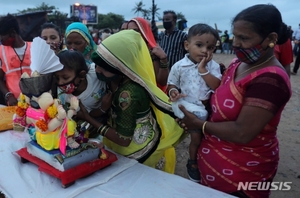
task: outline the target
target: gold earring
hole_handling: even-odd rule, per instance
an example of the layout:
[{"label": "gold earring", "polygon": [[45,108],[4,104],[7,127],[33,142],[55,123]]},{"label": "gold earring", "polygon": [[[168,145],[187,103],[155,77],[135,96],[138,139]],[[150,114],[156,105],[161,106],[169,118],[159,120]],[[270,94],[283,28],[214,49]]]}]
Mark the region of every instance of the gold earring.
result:
[{"label": "gold earring", "polygon": [[276,45],[272,42],[270,44],[269,42],[269,47],[272,48]]}]

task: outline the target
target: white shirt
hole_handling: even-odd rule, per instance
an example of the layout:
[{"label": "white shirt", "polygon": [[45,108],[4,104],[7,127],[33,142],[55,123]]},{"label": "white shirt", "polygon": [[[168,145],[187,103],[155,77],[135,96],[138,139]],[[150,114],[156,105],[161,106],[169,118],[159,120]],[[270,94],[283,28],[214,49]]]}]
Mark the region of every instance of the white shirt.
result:
[{"label": "white shirt", "polygon": [[[106,83],[103,81],[101,81],[97,78],[94,66],[91,66],[89,71],[86,76],[87,80],[87,86],[86,90],[79,95],[77,97],[85,107],[88,112],[89,112],[94,109],[100,108],[102,99],[106,92]],[[69,103],[71,98],[73,95],[72,94],[68,94],[62,93],[62,92],[58,87],[58,92],[59,98],[62,102],[62,104]]]},{"label": "white shirt", "polygon": [[[198,105],[202,105],[201,101],[209,99],[210,95],[213,91],[207,85],[203,79],[198,72],[198,64],[195,64],[188,58],[189,54],[186,54],[184,58],[174,64],[169,74],[167,84],[176,86],[179,89],[181,89],[181,93],[188,95],[183,99],[189,102]],[[219,64],[212,60],[207,63],[206,69],[213,75],[219,79],[222,77]]]}]

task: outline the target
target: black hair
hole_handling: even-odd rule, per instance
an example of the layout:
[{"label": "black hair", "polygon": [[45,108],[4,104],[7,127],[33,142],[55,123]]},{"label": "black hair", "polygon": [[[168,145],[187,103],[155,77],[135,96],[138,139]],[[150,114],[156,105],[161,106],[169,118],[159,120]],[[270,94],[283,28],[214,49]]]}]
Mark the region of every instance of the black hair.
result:
[{"label": "black hair", "polygon": [[175,11],[171,10],[167,10],[163,12],[163,15],[170,14],[174,15],[173,16],[173,18],[176,22],[177,20],[177,13],[176,15]]},{"label": "black hair", "polygon": [[104,69],[109,72],[120,75],[123,75],[123,73],[117,69],[114,68],[101,57],[99,56],[97,52],[93,52],[91,55],[91,57],[92,61],[96,64],[96,68],[98,66]]},{"label": "black hair", "polygon": [[44,29],[55,29],[60,37],[61,37],[62,33],[61,35],[61,31],[60,28],[56,25],[55,24],[46,22],[47,23],[45,23],[41,25],[41,28],[40,35],[41,33]]},{"label": "black hair", "polygon": [[111,29],[107,28],[106,28],[102,30],[102,32],[107,33],[111,33],[112,32]]},{"label": "black hair", "polygon": [[216,41],[219,40],[220,40],[218,32],[213,28],[210,26],[206,24],[200,23],[194,25],[189,29],[187,37],[187,40],[192,39],[190,38],[198,35],[200,35],[198,36],[205,34],[211,34],[215,37]]},{"label": "black hair", "polygon": [[119,29],[120,31],[122,27],[122,26],[124,23],[128,23],[130,21],[125,20],[120,24]]},{"label": "black hair", "polygon": [[288,30],[286,24],[283,23],[280,11],[273,5],[271,4],[258,4],[247,8],[243,10],[235,16],[232,22],[232,25],[237,21],[243,20],[252,23],[252,26],[255,32],[261,36],[262,38],[266,38],[270,33],[274,32],[278,34],[278,39],[277,44],[282,44],[286,41],[288,37],[283,36],[285,35],[289,35]]},{"label": "black hair", "polygon": [[13,29],[18,35],[20,34],[20,30],[18,22],[15,16],[11,15],[12,14],[7,14],[7,15],[0,18],[0,35],[4,35],[10,33]]},{"label": "black hair", "polygon": [[40,36],[42,32],[44,29],[52,29],[56,30],[60,38],[61,42],[60,46],[59,47],[60,50],[62,50],[63,46],[63,41],[62,34],[60,28],[56,25],[55,24],[46,22],[47,23],[45,23],[41,25]]},{"label": "black hair", "polygon": [[86,64],[85,59],[82,53],[74,50],[64,50],[60,52],[56,55],[58,56],[61,63],[65,67],[71,70],[74,70],[76,74],[79,74],[82,70],[86,71],[87,74],[89,70],[89,68]]}]

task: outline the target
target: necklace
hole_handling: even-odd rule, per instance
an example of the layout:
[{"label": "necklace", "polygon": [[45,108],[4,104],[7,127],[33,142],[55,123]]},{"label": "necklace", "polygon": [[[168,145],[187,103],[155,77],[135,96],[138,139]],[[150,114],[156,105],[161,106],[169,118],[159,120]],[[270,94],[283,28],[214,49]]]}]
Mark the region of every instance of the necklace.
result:
[{"label": "necklace", "polygon": [[236,78],[249,71],[262,65],[266,63],[272,59],[275,55],[274,55],[270,57],[265,61],[255,66],[253,66],[239,74],[234,78]]}]

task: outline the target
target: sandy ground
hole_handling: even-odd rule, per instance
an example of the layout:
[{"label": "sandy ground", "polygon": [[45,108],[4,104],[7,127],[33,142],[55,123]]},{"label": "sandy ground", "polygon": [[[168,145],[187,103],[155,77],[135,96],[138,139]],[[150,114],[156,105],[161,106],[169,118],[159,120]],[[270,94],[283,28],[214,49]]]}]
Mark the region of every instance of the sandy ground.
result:
[{"label": "sandy ground", "polygon": [[[279,167],[276,175],[274,181],[281,182],[292,182],[291,190],[287,191],[272,191],[271,198],[289,198],[300,197],[300,120],[300,74],[291,76],[292,90],[292,97],[286,106],[282,114],[281,121],[278,128],[278,136],[280,147],[280,158]],[[188,157],[188,148],[190,140],[188,136],[176,147],[177,157],[177,163],[176,167],[175,174],[179,175],[183,177],[188,178],[186,170],[186,164]],[[227,67],[235,56],[235,55],[220,54],[216,53],[218,54],[214,54],[214,60],[220,63],[224,63]]]}]

